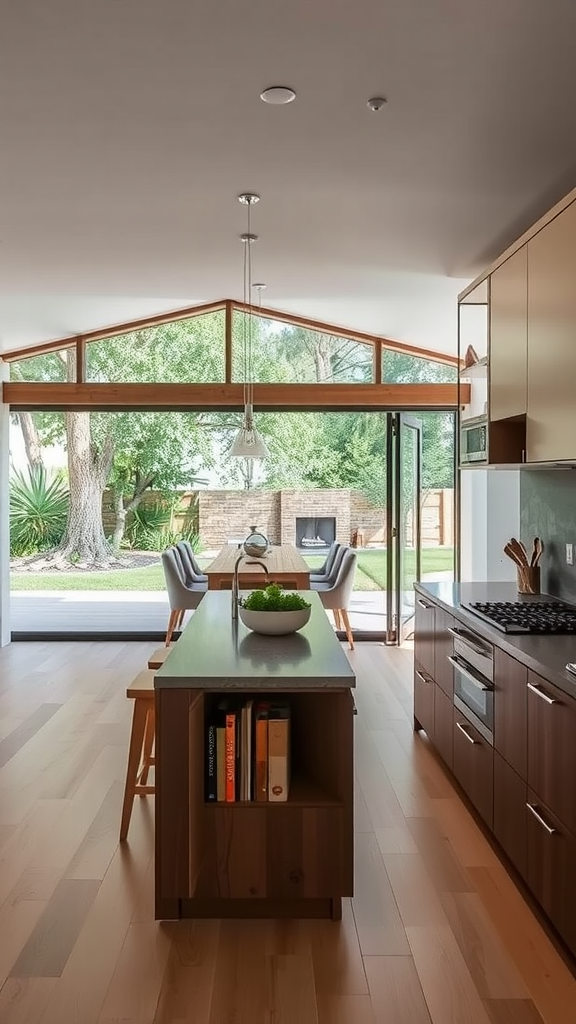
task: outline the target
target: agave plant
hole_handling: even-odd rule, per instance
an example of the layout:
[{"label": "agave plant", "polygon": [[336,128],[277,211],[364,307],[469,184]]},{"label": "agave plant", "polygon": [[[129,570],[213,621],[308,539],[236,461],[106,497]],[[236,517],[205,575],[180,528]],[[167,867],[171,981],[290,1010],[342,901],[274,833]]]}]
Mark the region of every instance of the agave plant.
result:
[{"label": "agave plant", "polygon": [[10,483],[10,542],[12,555],[27,555],[47,550],[58,545],[65,530],[68,506],[68,489],[60,475],[54,475],[50,477],[43,466],[33,466],[27,472],[13,471]]}]

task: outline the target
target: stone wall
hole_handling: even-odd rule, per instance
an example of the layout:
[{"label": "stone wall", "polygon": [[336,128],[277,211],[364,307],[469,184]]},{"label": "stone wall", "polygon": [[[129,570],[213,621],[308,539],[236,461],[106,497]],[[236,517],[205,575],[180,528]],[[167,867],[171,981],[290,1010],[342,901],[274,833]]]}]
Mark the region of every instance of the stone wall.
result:
[{"label": "stone wall", "polygon": [[[336,540],[348,544],[357,540],[358,546],[376,546],[385,543],[386,510],[372,506],[361,492],[347,489],[313,489],[301,490],[264,491],[204,490],[179,494],[179,506],[184,509],[197,499],[198,505],[199,535],[203,549],[218,549],[233,539],[241,540],[246,537],[252,525],[256,525],[273,544],[295,544],[296,517],[336,517]],[[422,512],[423,545],[453,545],[453,490],[426,492]],[[103,518],[106,535],[111,535],[114,527],[114,516],[110,493],[106,491],[103,498]],[[161,492],[147,491],[143,501],[145,506],[153,506],[165,497]],[[185,514],[173,516],[172,530],[177,531],[184,525]]]},{"label": "stone wall", "polygon": [[198,492],[199,502],[199,531],[202,547],[210,550],[221,547],[232,539],[241,540],[247,536],[252,525],[256,525],[258,529],[264,533],[272,544],[281,544],[280,501],[280,492],[257,490],[249,491],[215,490],[203,490]]}]

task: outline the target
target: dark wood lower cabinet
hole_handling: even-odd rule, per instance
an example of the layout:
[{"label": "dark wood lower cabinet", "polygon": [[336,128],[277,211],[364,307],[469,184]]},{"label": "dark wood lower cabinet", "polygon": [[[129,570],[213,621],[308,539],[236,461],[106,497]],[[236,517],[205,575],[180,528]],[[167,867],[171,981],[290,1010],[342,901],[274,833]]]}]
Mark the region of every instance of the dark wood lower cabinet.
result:
[{"label": "dark wood lower cabinet", "polygon": [[527,881],[534,895],[550,918],[559,933],[573,952],[576,952],[576,838],[538,798],[534,791],[528,790],[526,808],[527,846]]},{"label": "dark wood lower cabinet", "polygon": [[453,709],[453,771],[460,784],[475,807],[488,826],[492,829],[493,821],[493,748],[457,709]]},{"label": "dark wood lower cabinet", "polygon": [[435,684],[434,689],[434,745],[447,766],[452,770],[453,764],[454,708],[452,698],[449,698],[441,687]]},{"label": "dark wood lower cabinet", "polygon": [[494,750],[494,808],[493,831],[502,848],[521,875],[525,877],[527,868],[527,834],[526,783],[498,753]]},{"label": "dark wood lower cabinet", "polygon": [[431,740],[434,736],[434,697],[435,683],[429,674],[421,667],[419,663],[415,661],[414,672],[414,719],[415,728],[422,727]]}]

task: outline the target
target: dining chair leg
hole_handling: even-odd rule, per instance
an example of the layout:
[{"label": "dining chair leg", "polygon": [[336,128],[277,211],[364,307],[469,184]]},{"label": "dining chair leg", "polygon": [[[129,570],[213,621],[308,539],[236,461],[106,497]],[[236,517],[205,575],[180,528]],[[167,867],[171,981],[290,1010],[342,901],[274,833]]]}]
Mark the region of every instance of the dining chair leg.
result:
[{"label": "dining chair leg", "polygon": [[179,614],[179,610],[171,610],[168,625],[165,644],[166,647],[169,647],[171,640],[172,635],[174,631],[177,627],[177,618]]},{"label": "dining chair leg", "polygon": [[339,609],[333,609],[333,613],[335,624],[337,630],[341,630],[343,627]]},{"label": "dining chair leg", "polygon": [[178,614],[176,625],[175,629],[181,629],[185,613],[185,609],[181,609]]},{"label": "dining chair leg", "polygon": [[339,609],[339,612],[343,620],[347,638],[350,646],[350,649],[354,650],[354,645],[353,640],[352,631],[347,611],[346,609]]}]

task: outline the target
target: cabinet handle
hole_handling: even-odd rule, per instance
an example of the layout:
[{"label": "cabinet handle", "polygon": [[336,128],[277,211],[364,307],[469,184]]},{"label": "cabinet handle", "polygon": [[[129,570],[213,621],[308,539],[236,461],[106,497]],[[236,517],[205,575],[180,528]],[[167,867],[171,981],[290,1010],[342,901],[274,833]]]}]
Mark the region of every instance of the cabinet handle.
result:
[{"label": "cabinet handle", "polygon": [[527,808],[549,835],[553,835],[557,833],[557,829],[549,825],[540,814],[535,806],[529,803],[525,803]]},{"label": "cabinet handle", "polygon": [[471,744],[476,744],[477,742],[466,730],[462,724],[456,721],[456,726],[465,737]]},{"label": "cabinet handle", "polygon": [[483,691],[492,691],[494,686],[487,685],[468,668],[458,657],[448,656],[448,661],[463,675],[468,679],[479,689]]},{"label": "cabinet handle", "polygon": [[542,690],[538,686],[528,682],[526,687],[548,704],[551,705],[559,703],[557,699],[552,698],[549,696]]},{"label": "cabinet handle", "polygon": [[417,604],[421,607],[427,610],[428,610],[433,606],[431,605],[426,603],[423,599],[419,598],[417,598]]},{"label": "cabinet handle", "polygon": [[482,646],[473,640],[470,634],[456,628],[451,627],[447,627],[447,632],[454,637],[463,641],[477,654],[484,657],[492,657],[492,651],[487,648]]},{"label": "cabinet handle", "polygon": [[415,673],[421,681],[427,684],[431,683],[432,679],[431,678],[426,676],[421,672],[419,670],[415,669]]}]

